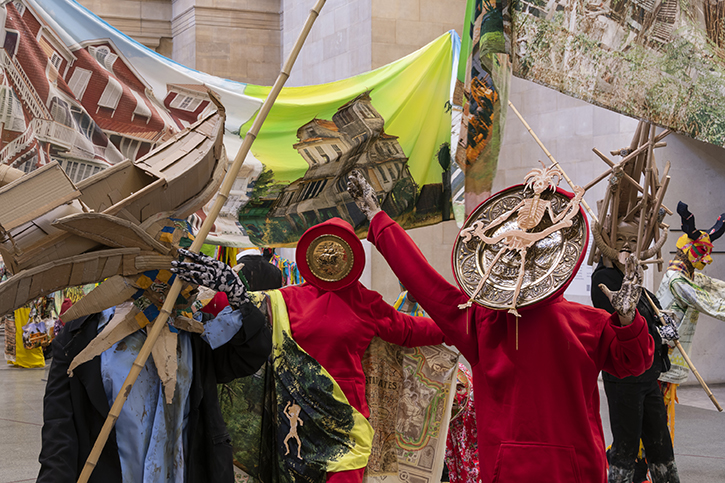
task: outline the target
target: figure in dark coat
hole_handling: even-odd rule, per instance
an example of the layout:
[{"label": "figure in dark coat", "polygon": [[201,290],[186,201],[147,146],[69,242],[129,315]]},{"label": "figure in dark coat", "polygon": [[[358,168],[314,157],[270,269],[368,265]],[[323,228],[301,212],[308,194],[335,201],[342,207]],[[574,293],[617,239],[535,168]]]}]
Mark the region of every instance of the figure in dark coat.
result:
[{"label": "figure in dark coat", "polygon": [[[44,422],[42,433],[41,467],[37,482],[73,482],[77,479],[110,410],[101,375],[101,356],[75,368],[73,378],[66,373],[73,358],[96,337],[101,313],[69,321],[53,342],[53,361],[48,378],[44,400]],[[186,431],[188,441],[184,481],[188,483],[219,482],[233,483],[234,479],[232,450],[229,435],[221,415],[217,394],[217,384],[255,373],[266,360],[271,349],[271,335],[263,315],[249,303],[243,309],[243,323],[241,328],[226,344],[213,350],[198,334],[190,334],[192,353],[192,380],[189,395],[190,409]],[[89,483],[113,483],[122,481],[120,457],[114,428],[89,479]]]}]

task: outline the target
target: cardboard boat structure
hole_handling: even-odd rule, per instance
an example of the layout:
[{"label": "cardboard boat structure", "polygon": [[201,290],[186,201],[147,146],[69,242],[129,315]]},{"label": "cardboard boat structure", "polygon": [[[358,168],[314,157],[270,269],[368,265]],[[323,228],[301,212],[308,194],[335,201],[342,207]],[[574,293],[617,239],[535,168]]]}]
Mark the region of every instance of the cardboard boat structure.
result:
[{"label": "cardboard boat structure", "polygon": [[0,284],[0,315],[5,314],[40,296],[68,287],[100,282],[114,276],[129,277],[146,271],[169,268],[176,254],[174,249],[156,239],[167,218],[184,219],[207,203],[217,192],[226,173],[227,161],[222,141],[224,131],[225,111],[214,95],[210,94],[218,108],[142,158],[135,161],[125,160],[74,185],[57,162],[50,163],[0,188],[0,253],[7,268],[13,275]]}]

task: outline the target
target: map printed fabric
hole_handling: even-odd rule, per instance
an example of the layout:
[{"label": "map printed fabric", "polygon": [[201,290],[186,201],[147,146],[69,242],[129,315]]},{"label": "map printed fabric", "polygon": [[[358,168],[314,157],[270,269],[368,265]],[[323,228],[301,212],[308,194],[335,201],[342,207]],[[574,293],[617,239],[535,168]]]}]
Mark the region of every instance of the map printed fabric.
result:
[{"label": "map printed fabric", "polygon": [[[443,345],[408,348],[397,346],[375,338],[366,352],[362,362],[366,377],[366,396],[371,413],[369,420],[375,431],[372,453],[366,471],[366,482],[395,483],[401,482],[420,483],[439,483],[446,449],[446,440],[456,382],[458,354]],[[405,304],[407,292],[403,292],[394,304],[397,309],[414,315],[425,316],[425,312],[415,302],[412,306]]]}]

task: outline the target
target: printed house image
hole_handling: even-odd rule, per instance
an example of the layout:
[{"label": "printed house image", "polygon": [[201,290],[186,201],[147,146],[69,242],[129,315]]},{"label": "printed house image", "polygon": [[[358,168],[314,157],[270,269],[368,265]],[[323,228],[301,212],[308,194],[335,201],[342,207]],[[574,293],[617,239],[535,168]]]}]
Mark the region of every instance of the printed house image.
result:
[{"label": "printed house image", "polygon": [[[151,92],[151,87],[109,39],[88,40],[69,48],[46,22],[23,2],[9,2],[0,11],[0,61],[3,66],[0,89],[0,114],[2,125],[0,162],[30,172],[54,160],[59,162],[72,181],[76,183],[126,159],[135,160],[142,157],[183,129],[199,119],[209,103],[203,86],[169,85],[167,94],[168,110]],[[189,102],[183,102],[185,97],[194,98]],[[206,100],[200,100],[202,89]]]},{"label": "printed house image", "polygon": [[[360,170],[369,181],[386,211],[392,216],[397,216],[412,208],[415,199],[416,185],[407,167],[407,158],[395,136],[384,133],[384,119],[372,105],[369,92],[365,92],[339,108],[330,120],[314,119],[297,130],[298,143],[293,146],[310,166],[305,175],[285,187],[269,207],[267,216],[290,225],[291,230],[300,231],[332,217],[341,217],[356,226],[365,219],[347,192],[347,175],[354,169]],[[244,216],[252,214],[249,207],[242,215],[242,222],[252,235],[261,233],[265,220]]]}]

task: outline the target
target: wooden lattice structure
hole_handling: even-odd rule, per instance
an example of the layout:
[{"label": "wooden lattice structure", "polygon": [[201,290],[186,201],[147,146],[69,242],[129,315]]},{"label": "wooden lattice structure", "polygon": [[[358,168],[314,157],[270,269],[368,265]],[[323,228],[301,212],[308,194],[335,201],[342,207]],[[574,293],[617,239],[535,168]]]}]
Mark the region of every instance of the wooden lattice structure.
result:
[{"label": "wooden lattice structure", "polygon": [[[638,223],[637,257],[644,263],[656,263],[660,272],[664,266],[660,248],[655,259],[645,262],[646,251],[653,242],[657,245],[668,225],[662,222],[664,215],[673,213],[662,202],[670,179],[669,174],[670,164],[668,161],[661,176],[655,161],[654,149],[667,145],[661,140],[672,132],[667,130],[655,135],[655,125],[640,120],[629,147],[610,152],[612,156],[622,156],[617,164],[595,147],[592,151],[608,165],[609,169],[585,186],[587,190],[609,175],[609,182],[604,198],[598,202],[598,216],[602,230],[602,239],[608,246],[613,246],[616,239],[618,223]],[[600,257],[600,251],[595,244],[592,248],[588,261],[590,265]]]}]

